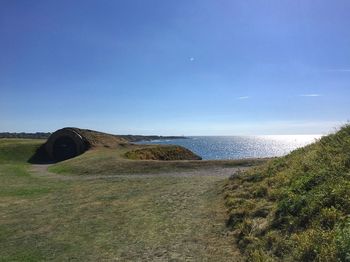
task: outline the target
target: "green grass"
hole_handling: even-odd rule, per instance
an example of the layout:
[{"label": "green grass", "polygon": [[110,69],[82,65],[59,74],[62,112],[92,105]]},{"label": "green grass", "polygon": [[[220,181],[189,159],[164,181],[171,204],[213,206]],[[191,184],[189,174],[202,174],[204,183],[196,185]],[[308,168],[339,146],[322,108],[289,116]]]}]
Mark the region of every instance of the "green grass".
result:
[{"label": "green grass", "polygon": [[27,197],[29,198],[39,196],[47,193],[54,188],[42,185],[37,185],[33,183],[37,179],[32,178],[28,172],[27,169],[29,165],[27,162],[43,142],[42,140],[22,139],[0,139],[0,170],[1,184],[0,197]]},{"label": "green grass", "polygon": [[27,162],[44,141],[45,140],[35,139],[0,139],[0,164],[17,163],[23,163]]},{"label": "green grass", "polygon": [[33,235],[27,234],[36,227],[31,223],[36,215],[36,209],[31,210],[39,200],[46,197],[62,187],[62,183],[40,180],[32,177],[27,170],[29,165],[27,162],[40,146],[44,142],[40,140],[22,139],[0,139],[0,215],[0,261],[39,261],[44,260],[43,253],[35,246],[41,242],[37,242],[39,236],[33,232]]},{"label": "green grass", "polygon": [[[216,176],[196,177],[132,177],[118,177],[107,179],[83,180],[77,176],[72,180],[57,179],[56,177],[32,175],[29,171],[30,165],[27,161],[39,147],[41,141],[8,139],[0,142],[0,261],[126,261],[228,261],[237,259],[236,251],[230,242],[225,222],[226,216],[221,192],[225,178]],[[125,159],[122,155],[130,148],[116,150],[96,149],[71,160],[56,164],[55,168],[67,167],[70,173],[77,169],[78,174],[113,174],[113,168],[123,161],[127,162],[129,169],[134,161]],[[147,165],[147,161],[139,161],[143,164],[135,169],[139,171]],[[153,163],[149,170],[156,170],[157,161],[149,161]],[[171,170],[171,164],[163,169]],[[100,168],[110,166],[107,171]]]},{"label": "green grass", "polygon": [[231,178],[226,187],[226,203],[230,211],[229,223],[233,230],[237,243],[249,261],[350,261],[350,126],[346,126],[336,133],[322,138],[318,142],[297,150],[284,157],[270,161],[266,164]]}]

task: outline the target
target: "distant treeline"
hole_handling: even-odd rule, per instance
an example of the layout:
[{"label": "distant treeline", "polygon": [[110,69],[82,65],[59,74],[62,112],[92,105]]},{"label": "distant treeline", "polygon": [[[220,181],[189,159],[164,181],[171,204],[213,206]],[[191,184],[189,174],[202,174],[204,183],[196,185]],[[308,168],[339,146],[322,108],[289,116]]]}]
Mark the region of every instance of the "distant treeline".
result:
[{"label": "distant treeline", "polygon": [[131,142],[147,141],[156,140],[174,139],[186,138],[183,136],[159,136],[153,135],[149,136],[137,135],[117,135],[117,136],[125,139]]},{"label": "distant treeline", "polygon": [[[23,132],[17,133],[6,132],[2,132],[1,134],[0,132],[0,138],[17,138],[38,139],[46,139],[52,134],[49,132],[45,132],[27,133]],[[130,142],[149,141],[154,140],[175,139],[184,138],[186,137],[180,136],[158,136],[154,135],[150,136],[134,135],[117,135],[115,136],[123,138]]]},{"label": "distant treeline", "polygon": [[22,132],[18,133],[2,132],[1,134],[0,132],[0,138],[19,138],[36,139],[46,139],[52,134],[48,132],[44,132],[28,133]]}]

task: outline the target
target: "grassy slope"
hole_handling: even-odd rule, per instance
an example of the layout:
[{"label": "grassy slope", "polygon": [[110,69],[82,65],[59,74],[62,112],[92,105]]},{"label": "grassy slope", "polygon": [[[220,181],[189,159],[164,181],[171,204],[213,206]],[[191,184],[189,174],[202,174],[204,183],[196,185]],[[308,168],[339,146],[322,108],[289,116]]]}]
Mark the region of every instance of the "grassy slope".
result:
[{"label": "grassy slope", "polygon": [[185,148],[180,146],[170,145],[156,145],[156,146],[140,148],[141,149],[135,149],[127,152],[125,155],[127,158],[135,160],[168,160],[166,161],[173,160],[201,160],[201,157],[198,156],[191,151]]},{"label": "grassy slope", "polygon": [[[31,183],[33,180],[26,171],[28,164],[26,163],[30,156],[34,154],[37,149],[43,142],[42,140],[20,139],[0,139],[0,164],[1,186],[0,195],[1,197],[20,196],[20,195],[27,196],[33,196],[38,195],[49,190],[45,187],[37,186]],[[11,176],[7,175],[11,173]]]},{"label": "grassy slope", "polygon": [[[52,178],[32,176],[28,171],[29,166],[26,162],[38,147],[41,141],[35,140],[0,140],[0,261],[66,261],[70,260],[87,261],[109,261],[113,260],[128,261],[185,261],[233,261],[236,254],[227,236],[224,224],[225,216],[223,204],[220,193],[224,181],[222,177],[160,177],[100,179],[91,181],[77,180],[57,180]],[[91,151],[74,160],[85,162],[91,157],[96,160],[90,166],[101,162],[98,158],[106,159],[115,157],[115,152],[108,150],[102,154],[98,151]]]},{"label": "grassy slope", "polygon": [[284,157],[273,160],[262,166],[241,174],[231,179],[226,186],[226,203],[230,210],[230,218],[229,223],[233,228],[238,243],[242,251],[253,261],[293,260],[298,261],[350,261],[350,126],[346,126],[335,134],[324,137],[318,142],[303,148],[299,149]]}]

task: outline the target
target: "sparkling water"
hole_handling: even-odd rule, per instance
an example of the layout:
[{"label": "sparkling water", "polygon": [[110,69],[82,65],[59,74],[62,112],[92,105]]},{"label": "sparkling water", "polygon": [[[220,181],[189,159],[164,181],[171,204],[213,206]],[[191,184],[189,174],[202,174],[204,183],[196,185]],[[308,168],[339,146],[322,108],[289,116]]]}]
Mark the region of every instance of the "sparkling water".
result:
[{"label": "sparkling water", "polygon": [[139,144],[168,144],[179,145],[184,147],[199,155],[206,160],[231,159],[256,158],[282,156],[287,154],[293,150],[314,142],[322,136],[318,135],[268,135],[266,136],[194,136],[192,137],[168,140],[158,140],[143,142],[139,142]]}]

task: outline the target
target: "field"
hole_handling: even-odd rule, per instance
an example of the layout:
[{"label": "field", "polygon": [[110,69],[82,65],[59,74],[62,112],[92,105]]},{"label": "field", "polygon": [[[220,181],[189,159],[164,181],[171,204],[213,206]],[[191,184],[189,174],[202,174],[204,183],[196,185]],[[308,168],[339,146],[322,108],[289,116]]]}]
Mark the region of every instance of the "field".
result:
[{"label": "field", "polygon": [[92,150],[76,158],[49,167],[45,165],[33,165],[26,163],[43,141],[26,139],[0,139],[0,261],[65,261],[69,260],[90,261],[112,260],[119,261],[240,261],[239,253],[232,244],[230,233],[226,227],[227,216],[221,192],[227,177],[236,172],[239,168],[258,163],[255,161],[177,161],[136,161],[123,158],[126,148],[117,150],[101,149]]}]

